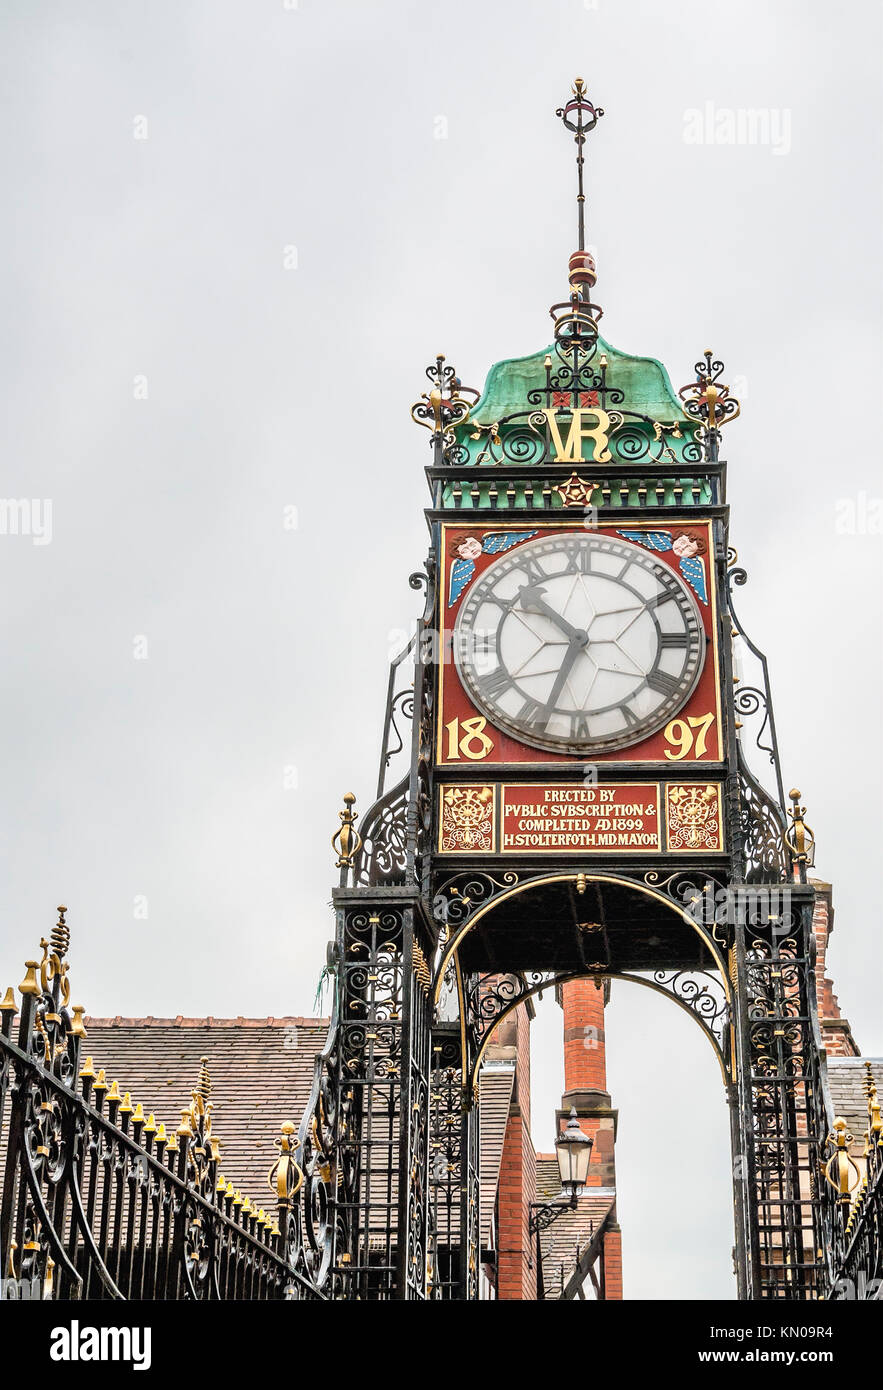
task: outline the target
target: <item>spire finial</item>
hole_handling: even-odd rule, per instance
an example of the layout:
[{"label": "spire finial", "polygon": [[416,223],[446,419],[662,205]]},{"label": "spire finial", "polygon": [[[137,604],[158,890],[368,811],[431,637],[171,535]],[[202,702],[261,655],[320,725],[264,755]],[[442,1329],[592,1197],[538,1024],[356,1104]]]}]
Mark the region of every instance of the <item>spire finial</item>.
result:
[{"label": "spire finial", "polygon": [[577,77],[573,84],[571,98],[564,107],[558,109],[555,114],[561,119],[566,128],[573,133],[577,151],[578,190],[577,196],[578,214],[578,251],[585,252],[585,222],[584,161],[583,147],[586,134],[593,129],[604,112],[602,108],[594,106],[587,96],[585,82],[581,77]]}]

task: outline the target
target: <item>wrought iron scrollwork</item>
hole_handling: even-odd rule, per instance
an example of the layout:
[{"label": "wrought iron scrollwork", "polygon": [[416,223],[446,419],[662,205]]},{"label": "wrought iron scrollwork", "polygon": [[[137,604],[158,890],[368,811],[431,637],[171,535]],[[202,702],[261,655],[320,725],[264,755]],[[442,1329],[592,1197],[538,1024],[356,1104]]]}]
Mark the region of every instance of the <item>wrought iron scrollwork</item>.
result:
[{"label": "wrought iron scrollwork", "polygon": [[786,828],[786,821],[780,807],[764,789],[750,771],[740,749],[738,754],[739,776],[739,825],[743,859],[742,870],[744,881],[748,883],[774,883],[788,880],[790,863],[783,841]]},{"label": "wrought iron scrollwork", "polygon": [[362,829],[362,843],[353,861],[353,879],[355,883],[367,886],[402,884],[406,882],[408,863],[408,830],[407,817],[409,778],[405,777],[374,804],[366,815]]},{"label": "wrought iron scrollwork", "polygon": [[826,1120],[825,1085],[815,1005],[815,965],[812,926],[812,895],[804,889],[785,889],[774,911],[756,914],[754,924],[744,934],[744,966],[737,966],[737,982],[746,1052],[738,1075],[742,1093],[742,1160],[751,1221],[759,1253],[750,1297],[801,1299],[823,1296],[825,1277],[820,1158]]},{"label": "wrought iron scrollwork", "polygon": [[[775,791],[784,819],[785,807],[784,785],[782,778],[774,713],[771,693],[767,658],[747,634],[740,621],[733,602],[733,588],[743,586],[748,578],[746,570],[733,563],[727,571],[726,580],[729,613],[735,630],[759,664],[761,675],[760,686],[749,685],[735,691],[735,713],[743,718],[750,718],[762,713],[762,720],[755,734],[756,747],[767,756],[775,777]],[[736,560],[736,551],[731,551],[732,558]]]}]

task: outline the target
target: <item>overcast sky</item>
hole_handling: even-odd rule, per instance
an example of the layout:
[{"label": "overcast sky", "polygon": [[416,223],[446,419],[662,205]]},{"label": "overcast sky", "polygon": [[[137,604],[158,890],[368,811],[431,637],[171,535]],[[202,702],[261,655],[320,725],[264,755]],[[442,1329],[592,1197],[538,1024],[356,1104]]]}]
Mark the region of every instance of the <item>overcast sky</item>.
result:
[{"label": "overcast sky", "polygon": [[[833,881],[837,920],[830,958],[836,991],[865,1054],[883,1053],[879,893],[881,770],[880,300],[880,7],[877,3],[522,0],[434,5],[323,0],[7,3],[2,6],[2,282],[3,498],[31,501],[31,535],[0,535],[3,603],[3,915],[0,984],[16,983],[61,900],[69,906],[74,999],[96,1014],[309,1014],[330,931],[331,837],[344,790],[366,810],[374,787],[389,653],[420,605],[406,578],[425,556],[425,436],[407,416],[435,351],[445,351],[465,382],[480,387],[492,362],[543,348],[575,241],[572,146],[553,116],[578,71],[607,113],[588,144],[589,240],[597,249],[604,335],[622,350],[660,357],[679,387],[706,345],[724,357],[744,410],[727,435],[733,542],[750,574],[740,615],[770,659],[786,784],[800,786],[819,842],[816,874]],[[620,985],[609,1013],[611,1091],[620,1109],[619,1173],[627,1297],[732,1296],[728,1129],[717,1064],[693,1023],[665,1001]],[[538,1015],[533,1128],[539,1148],[550,1148],[560,1079],[560,1013],[547,1001]],[[732,116],[761,110],[763,143],[722,144]]]}]

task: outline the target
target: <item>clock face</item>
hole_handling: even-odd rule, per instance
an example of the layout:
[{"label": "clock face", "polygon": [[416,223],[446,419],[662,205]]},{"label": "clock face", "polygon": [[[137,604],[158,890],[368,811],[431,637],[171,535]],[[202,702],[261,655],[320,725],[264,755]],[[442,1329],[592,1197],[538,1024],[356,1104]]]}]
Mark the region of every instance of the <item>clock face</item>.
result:
[{"label": "clock face", "polygon": [[614,750],[634,745],[666,724],[688,700],[702,672],[706,641],[699,613],[691,593],[669,566],[634,544],[598,534],[565,533],[529,541],[496,560],[474,581],[459,611],[454,630],[454,656],[462,683],[474,702],[496,726],[522,742],[541,749],[582,754]]}]

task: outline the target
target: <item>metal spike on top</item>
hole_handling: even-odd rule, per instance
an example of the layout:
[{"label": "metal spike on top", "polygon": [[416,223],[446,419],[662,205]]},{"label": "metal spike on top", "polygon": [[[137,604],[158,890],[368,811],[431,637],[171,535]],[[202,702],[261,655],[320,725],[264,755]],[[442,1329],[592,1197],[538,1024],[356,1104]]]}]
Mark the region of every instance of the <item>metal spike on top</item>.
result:
[{"label": "metal spike on top", "polygon": [[211,1095],[212,1087],[208,1067],[208,1058],[204,1056],[200,1060],[200,1066],[196,1088],[197,1094],[201,1097],[204,1102],[208,1101]]},{"label": "metal spike on top", "polygon": [[57,909],[59,917],[50,934],[50,948],[62,961],[69,947],[70,931],[65,919],[67,908],[63,905],[59,905]]},{"label": "metal spike on top", "polygon": [[573,83],[571,98],[564,107],[557,109],[556,114],[562,121],[565,127],[574,134],[574,139],[577,149],[578,191],[577,195],[578,213],[578,248],[581,253],[585,250],[585,204],[584,181],[584,157],[583,150],[586,134],[594,128],[599,118],[604,115],[603,108],[595,107],[588,98],[584,80],[578,76]]}]

